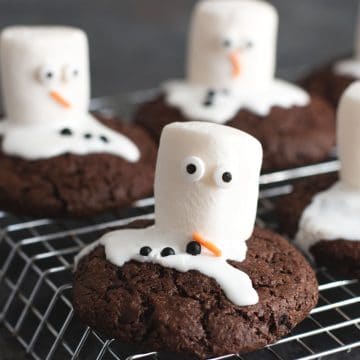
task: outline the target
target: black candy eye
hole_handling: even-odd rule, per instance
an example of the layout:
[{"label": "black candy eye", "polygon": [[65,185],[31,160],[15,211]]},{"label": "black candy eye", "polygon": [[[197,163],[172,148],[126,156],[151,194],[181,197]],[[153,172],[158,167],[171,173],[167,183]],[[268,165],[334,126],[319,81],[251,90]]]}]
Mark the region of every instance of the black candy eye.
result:
[{"label": "black candy eye", "polygon": [[187,164],[186,171],[189,172],[187,173],[191,175],[195,173],[197,169],[196,167],[197,166],[193,164],[189,164],[188,166]]},{"label": "black candy eye", "polygon": [[54,76],[53,72],[47,72],[45,75],[47,79],[52,79]]},{"label": "black candy eye", "polygon": [[232,44],[231,40],[227,39],[224,39],[222,43],[223,47],[228,49],[229,48],[233,45]]},{"label": "black candy eye", "polygon": [[174,249],[170,247],[168,247],[164,248],[161,252],[161,256],[163,257],[166,257],[175,255],[175,253]]},{"label": "black candy eye", "polygon": [[192,241],[188,243],[186,248],[186,252],[191,255],[196,256],[201,254],[201,246],[198,242],[194,241]]},{"label": "black candy eye", "polygon": [[222,176],[222,180],[226,183],[230,183],[232,180],[232,174],[229,172],[224,172]]},{"label": "black candy eye", "polygon": [[233,176],[232,172],[231,172],[226,169],[222,167],[218,169],[217,169],[214,174],[214,179],[217,186],[221,188],[227,188],[232,185],[231,184],[233,180]]},{"label": "black candy eye", "polygon": [[195,182],[201,179],[203,176],[205,172],[205,166],[202,160],[198,157],[194,156],[189,156],[191,157],[186,158],[183,163],[183,173],[186,179],[191,182]]},{"label": "black candy eye", "polygon": [[140,251],[140,255],[143,256],[148,256],[152,251],[151,247],[147,246],[145,246],[141,248]]},{"label": "black candy eye", "polygon": [[249,40],[245,42],[244,47],[246,49],[250,49],[254,47],[254,43],[250,40]]}]

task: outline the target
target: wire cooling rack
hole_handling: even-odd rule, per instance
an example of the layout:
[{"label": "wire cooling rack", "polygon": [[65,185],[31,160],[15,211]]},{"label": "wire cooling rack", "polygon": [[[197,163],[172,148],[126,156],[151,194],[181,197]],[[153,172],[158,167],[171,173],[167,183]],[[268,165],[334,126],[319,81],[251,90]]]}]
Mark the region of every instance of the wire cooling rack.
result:
[{"label": "wire cooling rack", "polygon": [[[142,359],[146,360],[185,359],[171,355],[151,353],[134,355],[137,350],[107,338],[82,324],[75,317],[71,302],[73,258],[84,246],[96,240],[106,229],[124,225],[139,218],[153,219],[153,199],[143,199],[116,216],[109,214],[83,221],[36,219],[16,216],[0,211],[0,325],[4,326],[17,340],[23,347],[28,355],[35,359],[108,359],[129,360]],[[269,360],[273,359],[294,360],[308,360],[326,357],[330,359],[360,359],[360,285],[358,280],[341,279],[323,269],[316,269],[320,287],[320,302],[304,322],[299,325],[290,335],[277,343],[257,352],[243,355],[231,355],[215,359]],[[338,161],[331,161],[322,164],[264,175],[261,179],[262,189],[259,207],[259,225],[276,228],[276,220],[274,216],[274,206],[277,197],[292,191],[291,179],[338,170]],[[100,109],[106,112],[113,107],[107,104]],[[105,101],[101,101],[94,106],[98,109]],[[121,108],[122,114],[127,109]]]}]

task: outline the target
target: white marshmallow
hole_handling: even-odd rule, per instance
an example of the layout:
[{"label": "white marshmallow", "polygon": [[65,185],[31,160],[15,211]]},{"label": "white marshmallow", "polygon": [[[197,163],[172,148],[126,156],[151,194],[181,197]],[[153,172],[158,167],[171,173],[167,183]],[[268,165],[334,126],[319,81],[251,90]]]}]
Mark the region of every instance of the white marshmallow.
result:
[{"label": "white marshmallow", "polygon": [[356,27],[355,31],[354,54],[353,58],[348,59],[344,59],[339,61],[335,63],[334,68],[334,72],[339,75],[354,77],[356,79],[360,79],[360,4],[358,7],[358,18]]},{"label": "white marshmallow", "polygon": [[[8,118],[15,122],[27,124],[55,122],[69,116],[73,116],[74,112],[82,114],[88,112],[90,94],[88,41],[85,33],[79,29],[64,27],[9,27],[2,32],[0,41],[0,53],[1,73],[5,110]],[[49,95],[54,91],[72,106],[69,110]]]},{"label": "white marshmallow", "polygon": [[340,181],[327,190],[316,195],[312,200],[311,204],[305,209],[300,220],[299,226],[299,230],[296,236],[296,241],[298,245],[306,251],[313,245],[320,240],[327,240],[344,239],[357,242],[360,238],[360,226],[359,222],[360,214],[360,153],[358,146],[360,139],[360,82],[356,82],[349,86],[343,95],[339,106],[337,118],[337,133],[338,151],[341,164],[340,177]]},{"label": "white marshmallow", "polygon": [[[231,119],[240,109],[246,109],[260,116],[267,116],[274,106],[289,108],[293,106],[307,106],[311,98],[306,92],[296,86],[274,79],[276,56],[276,50],[278,23],[278,14],[273,6],[263,1],[257,0],[202,0],[195,6],[189,37],[189,45],[187,65],[187,77],[185,81],[171,81],[165,84],[164,88],[167,104],[179,108],[185,117],[191,120],[205,121],[224,123]],[[209,90],[213,92],[210,101],[207,101]]]},{"label": "white marshmallow", "polygon": [[360,190],[360,152],[357,147],[360,143],[360,82],[355,82],[345,92],[342,97],[339,105],[337,119],[337,136],[338,152],[341,163],[340,177],[342,182],[350,187]]},{"label": "white marshmallow", "polygon": [[[3,138],[2,145],[4,152],[10,155],[17,156],[30,160],[53,157],[68,152],[80,155],[84,155],[93,152],[104,152],[122,157],[129,161],[134,162],[140,158],[140,152],[136,145],[126,137],[104,126],[88,113],[90,94],[89,54],[87,36],[82,30],[68,27],[11,27],[2,31],[0,39],[0,53],[1,75],[6,119],[0,122],[0,134]],[[61,131],[66,128],[71,130],[72,136],[61,136]],[[84,138],[86,134],[91,134],[91,140]],[[102,141],[104,137],[109,141]]]},{"label": "white marshmallow", "polygon": [[[172,124],[164,128],[161,139],[155,179],[156,221],[157,226],[166,232],[172,232],[174,228],[182,231],[185,245],[186,238],[194,232],[198,232],[222,248],[227,258],[237,255],[236,259],[241,260],[245,259],[245,252],[239,253],[241,242],[245,242],[252,233],[256,214],[258,193],[258,182],[262,158],[262,149],[260,143],[251,136],[232,128],[208,123],[189,122]],[[195,164],[198,172],[190,176],[186,171],[186,165]],[[229,184],[222,181],[222,173],[230,172],[233,178]],[[171,203],[171,211],[168,210]]]},{"label": "white marshmallow", "polygon": [[274,78],[276,58],[276,50],[278,23],[278,16],[274,7],[266,2],[255,0],[203,0],[198,3],[194,12],[190,34],[188,65],[188,81],[195,85],[202,85],[217,89],[239,87],[250,89],[262,89],[267,87]]},{"label": "white marshmallow", "polygon": [[[227,263],[227,259],[241,261],[245,259],[247,250],[246,241],[251,235],[254,227],[258,195],[258,188],[262,156],[261,144],[253,137],[233,128],[207,123],[186,122],[170,124],[164,128],[161,139],[156,171],[155,188],[155,226],[139,230],[121,230],[109,233],[97,242],[104,246],[107,259],[116,265],[121,266],[128,261],[153,262],[182,272],[196,270],[216,280],[230,300],[238,306],[252,305],[258,302],[258,294],[253,288],[250,278],[243,272],[236,269]],[[199,234],[205,241],[209,241],[222,252],[216,256],[204,246],[200,255],[194,256],[187,253],[186,248],[195,233]],[[171,247],[176,255],[164,257],[160,252],[167,247]],[[152,250],[148,256],[139,256],[139,250],[148,245]],[[81,252],[76,261],[93,249],[96,244],[88,247]]]}]

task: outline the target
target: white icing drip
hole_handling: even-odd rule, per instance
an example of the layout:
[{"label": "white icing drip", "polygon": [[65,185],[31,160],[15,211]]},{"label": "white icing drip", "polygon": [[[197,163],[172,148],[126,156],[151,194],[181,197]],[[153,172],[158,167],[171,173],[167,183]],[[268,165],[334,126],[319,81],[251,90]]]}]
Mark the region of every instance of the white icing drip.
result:
[{"label": "white icing drip", "polygon": [[342,60],[336,63],[333,69],[334,72],[339,75],[348,76],[353,77],[357,79],[360,79],[360,60],[355,58],[351,59],[348,59]]},{"label": "white icing drip", "polygon": [[[0,122],[0,135],[3,137],[2,142],[2,149],[7,155],[18,156],[27,160],[34,160],[54,157],[66,153],[70,153],[78,155],[83,155],[91,153],[106,153],[121,157],[130,162],[137,162],[140,157],[140,152],[137,146],[127,137],[103,125],[90,114],[81,115],[73,114],[60,121],[48,122],[47,125],[34,123],[29,124],[19,123],[6,119]],[[70,129],[72,133],[70,136],[60,135],[61,129]],[[100,136],[105,136],[108,142],[101,140]],[[91,138],[86,139],[84,134],[91,134]]]},{"label": "white icing drip", "polygon": [[[216,280],[230,301],[239,306],[247,306],[256,304],[259,300],[258,294],[253,288],[251,280],[248,275],[228,264],[225,256],[219,257],[215,257],[205,250],[201,255],[195,256],[190,255],[185,252],[185,248],[180,248],[178,245],[184,243],[184,239],[177,233],[167,233],[154,226],[146,229],[128,229],[111,232],[102,237],[99,242],[91,245],[83,250],[77,257],[75,262],[77,263],[81,258],[89,253],[99,244],[105,247],[106,258],[112,263],[120,267],[130,260],[134,260],[140,262],[152,262],[168,268],[173,268],[181,272],[196,270]],[[160,254],[165,247],[170,247],[174,249],[177,255],[162,257]],[[139,251],[144,246],[149,246],[153,249],[149,256],[143,256],[139,255]],[[187,242],[192,241],[190,236]],[[232,259],[237,260],[233,256]]]},{"label": "white icing drip", "polygon": [[360,191],[353,189],[339,182],[329,189],[316,195],[309,206],[305,210],[302,215],[299,226],[299,230],[296,236],[296,242],[303,250],[307,251],[316,243],[321,240],[330,240],[343,239],[353,241],[360,241]]},{"label": "white icing drip", "polygon": [[300,88],[294,85],[281,80],[274,80],[265,90],[251,91],[247,88],[242,91],[238,89],[232,89],[226,92],[219,91],[216,95],[212,106],[204,106],[204,102],[209,88],[191,84],[185,81],[173,81],[164,85],[166,97],[166,102],[170,105],[179,108],[185,117],[192,120],[216,122],[217,123],[225,123],[235,116],[240,109],[246,109],[260,116],[267,116],[270,112],[272,107],[277,106],[285,108],[289,108],[293,106],[305,106],[309,104],[310,98],[308,94]]}]

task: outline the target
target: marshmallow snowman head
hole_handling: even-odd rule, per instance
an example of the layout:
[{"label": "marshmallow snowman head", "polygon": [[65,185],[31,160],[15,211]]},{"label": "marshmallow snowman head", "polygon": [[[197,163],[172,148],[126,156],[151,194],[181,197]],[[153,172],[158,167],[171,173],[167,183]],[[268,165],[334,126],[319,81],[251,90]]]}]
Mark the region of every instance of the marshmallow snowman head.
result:
[{"label": "marshmallow snowman head", "polygon": [[360,152],[359,148],[360,140],[360,81],[358,81],[349,86],[343,95],[339,104],[337,120],[337,137],[338,151],[341,164],[340,176],[343,183],[352,188],[360,190]]},{"label": "marshmallow snowman head", "polygon": [[192,21],[188,58],[187,78],[190,83],[218,89],[226,88],[251,89],[263,89],[273,80],[275,71],[278,22],[278,14],[273,6],[260,0],[201,0],[196,7]]},{"label": "marshmallow snowman head", "polygon": [[210,241],[228,255],[239,246],[243,246],[245,241],[250,237],[253,231],[256,214],[260,171],[262,160],[262,148],[259,142],[251,136],[236,129],[216,124],[201,122],[172,123],[164,128],[161,138],[156,171],[155,186],[155,201],[156,225],[162,232],[181,232],[185,244],[195,232]]},{"label": "marshmallow snowman head", "polygon": [[0,40],[0,61],[5,113],[9,120],[21,124],[29,124],[54,122],[73,116],[78,113],[84,113],[88,111],[90,96],[89,64],[88,43],[86,34],[78,29],[67,27],[9,27],[2,32]]}]

